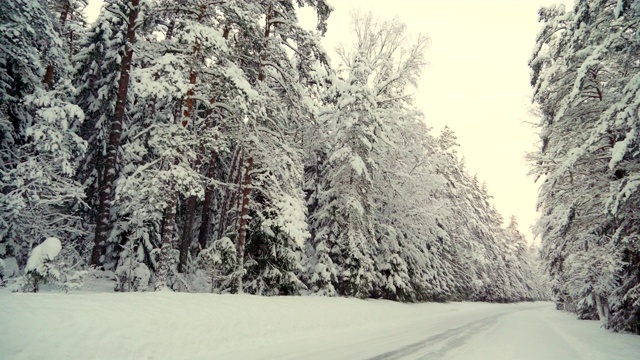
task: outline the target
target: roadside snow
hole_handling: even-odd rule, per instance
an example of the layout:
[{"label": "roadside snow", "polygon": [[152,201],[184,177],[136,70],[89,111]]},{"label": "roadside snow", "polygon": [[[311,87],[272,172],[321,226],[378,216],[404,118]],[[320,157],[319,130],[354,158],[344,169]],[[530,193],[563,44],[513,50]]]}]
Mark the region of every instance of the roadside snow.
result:
[{"label": "roadside snow", "polygon": [[640,350],[640,336],[610,333],[598,327],[599,323],[574,320],[570,315],[554,311],[552,303],[532,303],[504,305],[477,303],[423,304],[401,304],[396,302],[317,297],[259,297],[255,296],[171,293],[80,293],[62,294],[52,293],[24,294],[0,292],[0,322],[5,328],[0,334],[0,359],[367,359],[402,359],[406,358],[451,359],[635,359]]}]

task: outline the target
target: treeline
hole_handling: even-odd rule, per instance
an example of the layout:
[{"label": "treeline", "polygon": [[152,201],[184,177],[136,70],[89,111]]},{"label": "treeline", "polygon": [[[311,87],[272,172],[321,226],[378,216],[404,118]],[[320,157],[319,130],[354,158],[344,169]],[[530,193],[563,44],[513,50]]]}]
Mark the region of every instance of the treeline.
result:
[{"label": "treeline", "polygon": [[539,199],[539,207],[543,214],[536,228],[542,239],[542,252],[553,282],[553,292],[559,308],[575,312],[583,319],[599,319],[613,330],[640,333],[640,191],[639,141],[640,79],[640,37],[638,23],[640,16],[640,2],[627,0],[579,0],[570,11],[561,6],[544,7],[539,13],[543,28],[539,34],[530,64],[536,101],[541,113],[541,149],[532,157],[535,173],[543,179]]},{"label": "treeline", "polygon": [[[265,295],[310,294],[381,298],[405,301],[443,301],[447,300],[512,301],[541,299],[547,296],[535,255],[512,219],[506,228],[483,184],[466,172],[464,162],[457,156],[455,135],[447,128],[438,137],[431,135],[411,96],[425,65],[426,36],[411,36],[399,20],[380,21],[358,13],[353,18],[354,44],[339,48],[339,66],[333,68],[320,44],[331,9],[324,1],[107,0],[95,23],[88,25],[83,18],[84,0],[11,0],[0,3],[0,253],[4,282],[35,291],[32,280],[45,278],[51,284],[68,282],[92,267],[114,275],[116,291],[140,291],[150,288],[180,291],[243,292]],[[24,269],[32,249],[50,236],[62,240],[62,252],[37,274]],[[300,26],[296,9],[305,5],[317,12],[317,30],[309,31]]]}]

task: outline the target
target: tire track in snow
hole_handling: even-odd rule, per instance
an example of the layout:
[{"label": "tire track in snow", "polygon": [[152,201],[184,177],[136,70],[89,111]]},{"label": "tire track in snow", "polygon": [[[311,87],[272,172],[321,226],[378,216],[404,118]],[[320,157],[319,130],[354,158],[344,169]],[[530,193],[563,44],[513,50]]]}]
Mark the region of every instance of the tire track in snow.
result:
[{"label": "tire track in snow", "polygon": [[450,351],[465,344],[470,337],[495,324],[504,313],[500,313],[457,327],[442,332],[428,337],[422,340],[382,354],[375,356],[367,360],[389,360],[412,359],[441,359]]}]

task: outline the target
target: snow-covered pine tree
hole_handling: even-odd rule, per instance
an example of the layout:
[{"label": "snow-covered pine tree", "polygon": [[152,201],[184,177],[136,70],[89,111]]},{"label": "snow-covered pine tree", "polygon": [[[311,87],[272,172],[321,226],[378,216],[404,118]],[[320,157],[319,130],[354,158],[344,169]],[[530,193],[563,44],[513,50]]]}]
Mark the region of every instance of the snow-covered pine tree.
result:
[{"label": "snow-covered pine tree", "polygon": [[[581,318],[601,318],[612,329],[640,332],[636,320],[640,309],[636,304],[639,297],[637,275],[640,270],[636,241],[638,229],[632,225],[636,211],[634,207],[638,192],[635,167],[638,156],[635,133],[638,122],[638,55],[633,51],[638,45],[637,21],[638,4],[623,0],[591,1],[577,1],[572,12],[559,7],[543,8],[540,12],[543,29],[538,38],[530,64],[533,71],[532,82],[535,92],[534,100],[539,105],[542,116],[541,128],[542,148],[533,158],[535,175],[544,176],[539,201],[543,216],[537,226],[543,240],[542,251],[552,277],[554,294],[561,306],[577,312]],[[609,271],[595,275],[590,270],[606,265]]]},{"label": "snow-covered pine tree", "polygon": [[446,125],[438,138],[439,150],[435,159],[436,172],[443,179],[444,185],[435,191],[434,197],[444,203],[436,214],[438,225],[447,236],[444,240],[452,247],[451,251],[455,254],[452,268],[455,272],[457,298],[471,298],[485,282],[486,270],[488,263],[485,246],[477,239],[479,231],[473,228],[479,225],[474,215],[476,211],[468,195],[471,190],[469,184],[470,179],[465,169],[464,161],[459,159],[456,150],[458,145],[455,133]]},{"label": "snow-covered pine tree", "polygon": [[[231,51],[238,57],[244,59],[239,65],[258,96],[239,110],[242,121],[233,139],[234,146],[240,148],[236,160],[237,195],[225,196],[220,214],[224,219],[221,223],[236,224],[232,227],[218,226],[236,240],[238,267],[235,275],[236,279],[235,291],[247,291],[255,293],[296,293],[305,286],[297,279],[300,274],[301,245],[308,235],[302,186],[302,161],[301,122],[311,117],[311,108],[306,87],[318,64],[326,67],[326,55],[319,45],[318,35],[303,29],[298,23],[296,8],[301,5],[310,6],[318,14],[318,29],[321,35],[326,28],[326,19],[331,10],[324,1],[278,2],[266,1],[258,6],[248,5],[247,9],[235,7],[229,14],[230,30],[233,39],[230,43]],[[275,283],[271,279],[275,273],[278,279]],[[262,16],[266,19],[264,23],[257,22]],[[267,286],[263,279],[271,283]]]},{"label": "snow-covered pine tree", "polygon": [[[198,245],[202,248],[211,244],[209,222],[215,222],[216,238],[238,239],[244,227],[245,243],[251,251],[243,250],[239,241],[236,261],[247,259],[247,266],[238,264],[236,275],[247,272],[247,285],[237,289],[266,294],[295,293],[304,286],[298,279],[300,271],[301,244],[306,235],[306,222],[302,197],[300,142],[296,143],[301,119],[310,117],[306,105],[304,84],[312,71],[308,63],[326,59],[315,36],[296,25],[295,13],[265,25],[256,21],[262,11],[273,11],[272,16],[295,10],[294,6],[285,4],[257,7],[249,3],[230,3],[212,4],[194,0],[159,4],[148,12],[146,25],[138,30],[143,39],[137,43],[141,63],[133,72],[131,117],[133,121],[126,136],[123,171],[117,187],[118,221],[114,235],[123,243],[123,254],[145,262],[155,271],[163,265],[151,253],[157,253],[161,237],[169,231],[183,234],[178,245],[175,240],[162,241],[167,253],[181,253],[179,257],[165,256],[178,264],[180,270],[189,269],[189,248],[193,248],[194,230],[199,226]],[[168,230],[166,206],[175,203],[175,223]],[[185,129],[179,133],[158,131],[170,124],[178,124]],[[177,202],[165,201],[170,192],[157,190],[175,188]],[[205,187],[199,224],[193,221]],[[237,59],[261,59],[261,53],[269,58],[268,64]],[[178,180],[160,186],[162,176]],[[152,36],[157,30],[166,35],[160,38]],[[284,50],[296,45],[293,55]],[[228,266],[213,260],[213,266]],[[277,27],[277,35],[268,36]],[[130,262],[123,258],[121,267]],[[297,54],[308,54],[296,60]],[[213,247],[205,253],[215,253]],[[320,15],[322,23],[327,15]]]},{"label": "snow-covered pine tree", "polygon": [[313,241],[317,254],[311,279],[316,291],[332,293],[326,276],[330,274],[336,279],[330,284],[338,294],[349,296],[367,297],[372,289],[374,278],[373,272],[375,243],[373,228],[372,172],[376,165],[372,157],[373,146],[379,142],[378,137],[382,129],[382,125],[376,111],[375,96],[366,83],[371,71],[363,55],[356,55],[347,80],[342,82],[338,79],[334,80],[337,102],[335,109],[329,109],[325,115],[330,119],[326,122],[331,124],[334,138],[322,176],[317,210],[312,216],[312,225],[316,234]]},{"label": "snow-covered pine tree", "polygon": [[83,200],[82,188],[72,180],[79,158],[85,150],[85,144],[75,133],[83,118],[82,110],[69,101],[74,90],[69,81],[70,66],[69,58],[58,30],[57,21],[46,1],[11,0],[0,3],[0,136],[0,239],[0,256],[23,267],[31,247],[48,237],[66,239],[83,235],[76,216],[69,210],[72,205]]},{"label": "snow-covered pine tree", "polygon": [[386,21],[376,19],[370,14],[354,12],[351,21],[355,38],[351,47],[342,44],[337,50],[343,66],[348,69],[354,65],[354,55],[363,56],[371,71],[365,82],[370,85],[375,98],[375,111],[385,131],[377,135],[385,139],[375,145],[371,155],[377,165],[371,172],[374,205],[372,212],[375,242],[375,276],[372,295],[395,299],[409,300],[418,298],[412,285],[422,282],[415,264],[426,264],[425,253],[419,250],[424,248],[425,235],[430,232],[428,228],[416,227],[418,218],[424,216],[429,219],[420,225],[434,225],[426,211],[428,207],[417,205],[425,202],[429,203],[428,195],[424,197],[418,196],[431,192],[429,187],[415,187],[421,176],[429,173],[427,156],[430,137],[421,115],[413,106],[412,89],[416,86],[422,69],[426,62],[424,58],[427,38],[421,35],[414,39],[407,32],[406,26],[396,18]]},{"label": "snow-covered pine tree", "polygon": [[502,218],[492,204],[486,186],[478,181],[477,177],[469,175],[462,160],[458,158],[455,149],[457,142],[455,135],[450,128],[445,127],[438,140],[441,153],[437,158],[436,168],[439,175],[443,177],[446,185],[436,190],[436,196],[444,201],[443,210],[436,214],[439,225],[448,236],[446,245],[450,254],[450,265],[456,280],[454,290],[457,298],[464,298],[476,301],[508,302],[521,300],[522,291],[516,289],[525,287],[514,274],[519,270],[513,249],[509,246],[508,239],[502,226]]},{"label": "snow-covered pine tree", "polygon": [[[121,49],[107,48],[107,61],[114,56],[120,56],[120,62],[117,69],[119,73],[113,114],[107,126],[109,130],[104,157],[104,167],[99,175],[98,202],[96,213],[96,221],[94,243],[91,255],[91,264],[98,266],[104,265],[107,248],[107,244],[112,226],[111,212],[118,169],[118,154],[120,150],[124,122],[127,108],[133,60],[134,48],[138,24],[142,23],[141,10],[147,0],[116,0],[107,2],[103,8],[102,12],[111,12],[115,16],[123,18],[123,26],[113,31],[111,40],[122,41]],[[118,55],[109,54],[109,51],[118,51]],[[104,21],[110,21],[108,17],[104,17]]]},{"label": "snow-covered pine tree", "polygon": [[[102,183],[111,123],[115,113],[121,62],[126,42],[126,18],[119,15],[121,11],[115,11],[116,3],[110,2],[100,13],[94,23],[85,31],[84,36],[77,40],[78,51],[73,58],[74,73],[73,81],[77,90],[74,101],[84,111],[85,119],[79,130],[79,134],[87,143],[87,150],[74,179],[83,185],[86,196],[86,206],[82,206],[77,209],[83,215],[84,223],[91,225],[88,229],[94,234],[99,200],[99,193]],[[121,155],[116,164],[116,171],[120,171],[121,165]],[[89,243],[84,246],[89,253],[94,246]]]},{"label": "snow-covered pine tree", "polygon": [[[133,121],[128,131],[123,157],[124,167],[116,191],[118,219],[115,234],[123,245],[118,266],[127,266],[131,262],[145,262],[155,273],[155,289],[171,288],[179,282],[178,288],[189,290],[186,278],[178,274],[187,270],[193,236],[185,228],[191,229],[197,200],[203,198],[205,185],[199,166],[205,158],[219,151],[219,128],[213,124],[216,106],[230,107],[217,101],[212,88],[226,80],[223,75],[227,69],[219,64],[225,64],[226,42],[215,18],[217,9],[197,1],[162,2],[147,10],[145,26],[138,28],[142,39],[137,45],[142,61],[132,73],[131,93],[134,100],[131,108]],[[187,202],[186,212],[192,218],[181,224],[183,199]],[[179,237],[181,225],[183,237]]]},{"label": "snow-covered pine tree", "polygon": [[528,245],[524,235],[519,231],[516,217],[514,214],[510,219],[509,224],[506,228],[504,234],[508,251],[507,266],[509,269],[509,273],[512,278],[512,284],[515,284],[516,296],[520,298],[520,301],[543,300],[547,300],[546,282],[544,277],[540,273],[540,260]]},{"label": "snow-covered pine tree", "polygon": [[88,0],[50,0],[49,5],[54,16],[58,21],[57,25],[60,36],[65,45],[67,55],[71,60],[79,48],[79,40],[83,38],[86,28],[86,21],[84,11],[88,3]]}]

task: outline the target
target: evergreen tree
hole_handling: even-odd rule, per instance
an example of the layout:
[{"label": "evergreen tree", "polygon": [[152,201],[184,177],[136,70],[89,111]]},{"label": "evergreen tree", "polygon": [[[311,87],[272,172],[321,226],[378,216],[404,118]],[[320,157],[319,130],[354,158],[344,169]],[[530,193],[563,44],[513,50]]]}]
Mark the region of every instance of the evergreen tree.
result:
[{"label": "evergreen tree", "polygon": [[[345,85],[336,85],[337,99],[337,107],[325,115],[331,118],[330,122],[333,126],[334,139],[322,177],[321,193],[317,211],[313,216],[313,225],[316,235],[313,241],[319,256],[311,280],[320,291],[321,284],[325,286],[327,272],[335,274],[335,283],[330,284],[340,294],[365,298],[371,290],[373,281],[373,261],[374,237],[372,219],[372,172],[376,165],[372,158],[373,146],[378,142],[377,138],[382,126],[375,110],[375,98],[366,83],[369,73],[368,65],[363,58],[357,56]],[[331,293],[331,287],[324,291]],[[323,255],[326,250],[328,256]]]},{"label": "evergreen tree", "polygon": [[21,267],[25,265],[28,253],[34,245],[49,237],[69,238],[84,235],[76,216],[69,208],[75,203],[82,203],[82,188],[71,179],[75,171],[78,159],[85,150],[85,144],[75,133],[83,118],[82,110],[69,101],[74,90],[69,81],[70,67],[55,19],[46,1],[35,1],[13,0],[0,4],[0,96],[2,100],[0,107],[0,201],[0,257],[5,258],[15,258]]},{"label": "evergreen tree", "polygon": [[114,187],[117,174],[118,154],[121,142],[124,121],[127,108],[129,87],[133,61],[134,45],[136,38],[137,24],[142,21],[139,17],[141,6],[145,4],[139,0],[123,1],[107,2],[102,11],[113,13],[117,16],[124,17],[124,26],[112,34],[124,42],[119,66],[118,85],[116,93],[113,116],[109,125],[109,133],[104,155],[104,166],[99,176],[100,183],[98,194],[98,201],[94,242],[91,258],[91,264],[100,266],[104,263],[109,235],[111,228],[111,210],[113,202]]},{"label": "evergreen tree", "polygon": [[628,219],[634,219],[635,208],[627,206],[635,202],[637,191],[634,168],[637,158],[634,130],[638,121],[637,55],[634,51],[639,40],[636,28],[638,4],[627,1],[584,1],[577,1],[572,11],[566,11],[561,7],[544,8],[540,12],[543,29],[538,38],[530,64],[533,70],[532,83],[542,116],[541,129],[542,147],[534,157],[534,174],[545,177],[538,202],[544,215],[536,226],[543,239],[542,251],[553,281],[553,290],[559,306],[577,312],[580,318],[601,318],[612,329],[638,332],[636,299],[640,298],[637,288],[638,261],[635,240],[636,229]]}]

